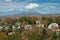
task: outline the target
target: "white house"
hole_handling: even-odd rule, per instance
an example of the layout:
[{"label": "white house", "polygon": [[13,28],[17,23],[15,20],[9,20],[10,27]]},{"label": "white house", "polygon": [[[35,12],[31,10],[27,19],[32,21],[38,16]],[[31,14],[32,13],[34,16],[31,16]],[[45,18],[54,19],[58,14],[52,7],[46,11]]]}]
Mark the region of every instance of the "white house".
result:
[{"label": "white house", "polygon": [[36,24],[40,24],[40,21],[38,20],[37,19]]},{"label": "white house", "polygon": [[44,24],[36,24],[36,27],[40,27],[44,28]]},{"label": "white house", "polygon": [[0,30],[2,30],[4,28],[0,26]]},{"label": "white house", "polygon": [[16,25],[12,25],[12,29],[17,29],[18,31],[21,27]]},{"label": "white house", "polygon": [[7,31],[8,27],[2,26],[1,27],[0,25],[0,30],[5,30],[6,29]]},{"label": "white house", "polygon": [[8,32],[7,35],[11,35],[15,34],[15,32]]},{"label": "white house", "polygon": [[22,23],[15,23],[15,25],[20,25]]},{"label": "white house", "polygon": [[31,29],[32,27],[32,25],[26,25],[25,24],[24,29]]},{"label": "white house", "polygon": [[37,20],[36,23],[36,27],[40,27],[44,28],[44,24],[41,24],[39,20]]},{"label": "white house", "polygon": [[59,25],[56,23],[51,23],[48,27],[48,29],[55,29],[59,28]]}]

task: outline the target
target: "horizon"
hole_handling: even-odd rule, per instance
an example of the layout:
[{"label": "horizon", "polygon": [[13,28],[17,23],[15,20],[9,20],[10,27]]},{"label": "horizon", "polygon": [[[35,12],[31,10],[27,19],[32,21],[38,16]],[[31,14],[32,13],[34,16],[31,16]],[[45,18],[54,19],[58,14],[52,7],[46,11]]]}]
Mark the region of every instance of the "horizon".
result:
[{"label": "horizon", "polygon": [[51,14],[49,13],[54,14],[59,14],[60,12],[60,0],[0,0],[0,16],[4,16],[2,15],[6,16],[4,15],[9,15],[21,13],[26,12],[30,12],[34,13],[34,12],[42,14]]}]

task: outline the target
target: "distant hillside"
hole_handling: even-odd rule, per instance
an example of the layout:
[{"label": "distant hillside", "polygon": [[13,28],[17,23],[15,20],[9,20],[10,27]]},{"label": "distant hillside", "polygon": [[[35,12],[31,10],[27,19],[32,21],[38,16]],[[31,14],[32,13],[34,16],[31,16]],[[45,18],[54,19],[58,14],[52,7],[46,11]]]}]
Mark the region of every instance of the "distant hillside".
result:
[{"label": "distant hillside", "polygon": [[[6,17],[8,16],[15,17],[27,16],[41,16],[43,14],[37,13],[16,13],[18,14],[8,15]],[[5,17],[5,16],[4,15],[4,17]]]},{"label": "distant hillside", "polygon": [[12,17],[16,17],[27,16],[60,16],[59,12],[58,14],[46,14],[36,13],[26,12],[24,13],[19,13],[11,15],[1,16],[0,17],[5,17],[9,16]]}]

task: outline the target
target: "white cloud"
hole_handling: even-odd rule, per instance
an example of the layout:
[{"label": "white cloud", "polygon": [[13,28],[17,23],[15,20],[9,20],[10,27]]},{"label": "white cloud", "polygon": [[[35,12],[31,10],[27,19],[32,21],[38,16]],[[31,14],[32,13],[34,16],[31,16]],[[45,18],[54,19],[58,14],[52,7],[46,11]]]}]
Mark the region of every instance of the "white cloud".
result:
[{"label": "white cloud", "polygon": [[11,2],[13,0],[5,0],[5,2]]},{"label": "white cloud", "polygon": [[28,9],[32,9],[38,7],[39,5],[35,3],[31,3],[24,8]]}]

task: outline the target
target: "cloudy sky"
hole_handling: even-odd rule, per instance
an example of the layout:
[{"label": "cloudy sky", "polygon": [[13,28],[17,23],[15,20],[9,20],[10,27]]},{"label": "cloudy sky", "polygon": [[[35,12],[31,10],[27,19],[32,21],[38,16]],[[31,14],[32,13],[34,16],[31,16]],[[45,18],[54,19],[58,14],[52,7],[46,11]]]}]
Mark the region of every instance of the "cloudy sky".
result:
[{"label": "cloudy sky", "polygon": [[60,0],[0,0],[0,16],[3,15],[8,15],[20,13],[25,12],[30,12],[34,13],[35,12],[43,14],[51,14],[49,13],[53,14],[51,13],[55,14],[60,13]]}]

